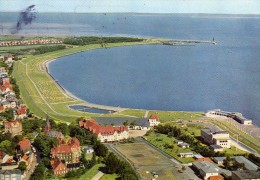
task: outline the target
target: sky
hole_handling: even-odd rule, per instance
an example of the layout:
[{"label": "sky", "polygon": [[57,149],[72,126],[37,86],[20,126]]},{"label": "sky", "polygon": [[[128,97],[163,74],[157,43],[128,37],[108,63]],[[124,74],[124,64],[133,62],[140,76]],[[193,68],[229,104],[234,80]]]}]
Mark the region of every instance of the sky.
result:
[{"label": "sky", "polygon": [[260,14],[260,0],[0,0],[0,12],[14,12],[20,11],[31,5],[36,5],[36,10],[39,12],[65,12],[82,13],[123,12],[148,13],[195,13],[218,14]]}]

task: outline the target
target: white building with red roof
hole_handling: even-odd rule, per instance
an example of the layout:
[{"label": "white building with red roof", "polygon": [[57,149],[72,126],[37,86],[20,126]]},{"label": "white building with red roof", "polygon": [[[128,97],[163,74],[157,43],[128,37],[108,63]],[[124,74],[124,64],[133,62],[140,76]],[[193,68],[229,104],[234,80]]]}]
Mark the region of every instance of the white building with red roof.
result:
[{"label": "white building with red roof", "polygon": [[22,119],[26,117],[27,117],[27,109],[25,105],[22,105],[18,107],[16,111],[15,118],[16,119]]},{"label": "white building with red roof", "polygon": [[16,135],[22,135],[22,123],[20,121],[16,120],[14,121],[9,121],[5,122],[5,133],[11,133],[12,137]]},{"label": "white building with red roof", "polygon": [[88,130],[92,133],[96,135],[97,135],[98,140],[99,140],[102,142],[109,142],[120,141],[128,138],[129,137],[128,128],[125,126],[120,126],[104,125],[100,125],[97,121],[93,119],[88,119],[90,120],[83,120],[79,121],[79,126],[84,128]]},{"label": "white building with red roof", "polygon": [[150,126],[158,126],[156,125],[160,124],[160,122],[158,116],[155,114],[154,114],[150,116],[149,119]]}]

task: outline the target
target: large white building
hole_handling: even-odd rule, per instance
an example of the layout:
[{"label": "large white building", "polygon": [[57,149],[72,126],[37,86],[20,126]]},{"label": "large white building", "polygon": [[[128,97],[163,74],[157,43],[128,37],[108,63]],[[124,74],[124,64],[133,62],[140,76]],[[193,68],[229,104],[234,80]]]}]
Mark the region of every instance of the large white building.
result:
[{"label": "large white building", "polygon": [[201,136],[206,143],[213,145],[218,145],[224,148],[230,148],[230,144],[231,144],[230,140],[229,133],[225,131],[217,131],[210,129],[202,129],[201,132]]}]

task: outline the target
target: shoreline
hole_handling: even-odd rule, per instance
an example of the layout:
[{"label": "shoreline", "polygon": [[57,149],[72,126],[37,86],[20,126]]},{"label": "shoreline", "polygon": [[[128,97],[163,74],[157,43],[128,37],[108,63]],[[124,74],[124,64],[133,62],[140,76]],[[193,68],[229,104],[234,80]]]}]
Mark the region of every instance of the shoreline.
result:
[{"label": "shoreline", "polygon": [[[83,103],[78,103],[73,105],[82,105],[89,108],[99,109],[102,110],[115,111],[115,113],[128,109],[130,108],[124,108],[112,106],[102,105],[88,102],[79,98],[69,91],[67,90],[59,84],[59,82],[50,74],[49,69],[49,64],[58,59],[50,59],[52,60],[47,60],[42,63],[42,64],[44,67],[44,69],[47,74],[54,82],[58,88],[65,96],[75,100],[81,101]],[[77,111],[79,110],[76,110],[67,106],[67,108]]]}]

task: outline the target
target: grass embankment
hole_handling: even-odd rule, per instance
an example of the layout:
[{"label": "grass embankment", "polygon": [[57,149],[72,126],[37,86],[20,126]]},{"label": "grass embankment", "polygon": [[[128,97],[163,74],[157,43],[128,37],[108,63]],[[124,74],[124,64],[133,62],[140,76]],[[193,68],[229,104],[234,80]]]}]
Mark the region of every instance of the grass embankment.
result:
[{"label": "grass embankment", "polygon": [[238,140],[248,146],[252,148],[258,152],[259,153],[260,153],[259,142],[257,139],[255,139],[247,134],[246,134],[235,127],[231,124],[225,121],[220,121],[222,122],[216,121],[208,121],[216,125],[222,129],[228,131],[230,135],[231,136],[236,139],[238,133]]},{"label": "grass embankment", "polygon": [[[47,112],[50,117],[58,121],[63,121],[72,122],[75,118],[83,116],[83,117],[87,117],[91,116],[91,114],[68,109],[67,106],[70,105],[84,103],[84,102],[77,100],[71,98],[64,95],[59,87],[47,73],[45,68],[43,64],[48,60],[55,59],[64,56],[76,53],[95,49],[102,48],[100,44],[89,45],[76,47],[43,54],[33,56],[29,55],[22,60],[15,63],[13,75],[16,79],[19,86],[21,90],[21,96],[24,101],[32,112],[38,116],[45,117]],[[106,44],[106,47],[114,47],[131,45],[146,44],[156,43],[160,40],[146,40],[141,42],[115,43]],[[110,116],[121,116],[117,114],[118,115],[107,115]]]},{"label": "grass embankment", "polygon": [[[28,55],[21,61],[15,63],[14,68],[13,74],[16,79],[21,91],[21,96],[24,101],[32,112],[38,116],[43,117],[48,113],[50,117],[58,121],[65,121],[69,122],[73,121],[77,117],[84,116],[84,117],[93,115],[88,113],[80,112],[73,110],[67,108],[67,106],[75,104],[82,104],[83,102],[68,97],[63,94],[61,90],[53,80],[46,72],[44,65],[45,61],[49,60],[79,52],[100,48],[102,48],[100,44],[91,44],[93,45],[79,46],[69,46],[74,48],[71,48],[64,50],[57,51],[34,56]],[[169,112],[159,112],[159,117],[164,121],[182,119],[186,119],[186,117],[190,117],[189,113]],[[128,110],[121,113],[115,114],[109,114],[105,116],[118,116],[124,117],[125,115],[129,116],[138,117],[143,117],[145,111],[141,110]],[[142,42],[113,43],[107,44],[104,46],[109,47],[124,46],[128,45],[145,44],[157,43],[161,40],[146,40]],[[12,51],[16,51],[28,49],[32,49],[43,45],[30,45],[26,46],[20,46],[0,47],[0,49],[8,52]],[[5,37],[5,39],[16,40],[20,37],[11,38],[13,37]],[[27,37],[27,39],[33,39],[33,37]],[[155,113],[154,111],[149,113]]]},{"label": "grass embankment", "polygon": [[118,177],[117,174],[107,174],[103,175],[100,179],[101,180],[114,180]]}]

